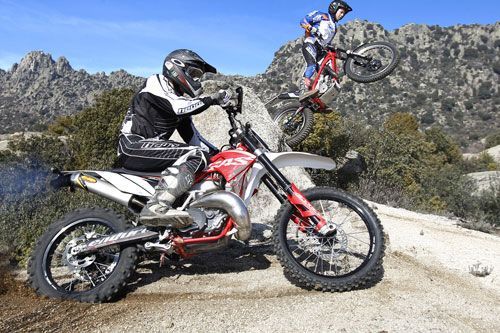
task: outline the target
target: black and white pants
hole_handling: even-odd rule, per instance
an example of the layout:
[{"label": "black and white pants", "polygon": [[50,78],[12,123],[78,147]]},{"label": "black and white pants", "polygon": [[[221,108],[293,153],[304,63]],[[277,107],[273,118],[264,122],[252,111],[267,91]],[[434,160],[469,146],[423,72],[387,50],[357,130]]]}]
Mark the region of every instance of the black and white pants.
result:
[{"label": "black and white pants", "polygon": [[149,172],[161,172],[172,166],[177,166],[184,165],[194,174],[207,166],[208,156],[200,147],[184,144],[169,140],[163,140],[159,138],[147,139],[135,134],[121,134],[119,139],[118,148],[118,152],[120,156],[120,161],[123,167],[130,170]]}]

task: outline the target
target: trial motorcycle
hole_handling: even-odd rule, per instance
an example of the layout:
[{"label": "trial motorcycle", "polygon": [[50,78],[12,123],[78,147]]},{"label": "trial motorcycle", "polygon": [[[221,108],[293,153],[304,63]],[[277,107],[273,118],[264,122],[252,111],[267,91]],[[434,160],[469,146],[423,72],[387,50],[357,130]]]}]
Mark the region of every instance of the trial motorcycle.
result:
[{"label": "trial motorcycle", "polygon": [[[372,284],[380,277],[385,246],[382,227],[376,215],[363,201],[345,192],[329,187],[314,187],[302,192],[284,176],[280,169],[291,166],[331,170],[337,166],[331,159],[302,152],[273,152],[248,123],[244,125],[236,118],[242,111],[243,90],[238,88],[238,105],[225,108],[231,125],[229,145],[212,157],[207,168],[197,174],[192,188],[174,203],[174,208],[188,211],[190,223],[174,229],[166,224],[153,227],[141,225],[136,221],[132,223],[111,210],[98,208],[78,209],[51,225],[38,241],[28,265],[29,283],[39,295],[85,302],[104,302],[112,300],[125,291],[127,282],[134,272],[139,251],[159,253],[165,260],[184,260],[198,254],[225,249],[230,242],[248,242],[252,233],[252,223],[247,207],[262,182],[282,204],[275,218],[271,239],[277,256],[288,279],[299,287],[329,291],[344,291]],[[51,183],[54,188],[82,189],[123,205],[137,216],[155,191],[154,187],[160,179],[160,173],[145,173],[122,169],[106,171],[57,171]]]},{"label": "trial motorcycle", "polygon": [[380,80],[392,73],[397,66],[400,60],[399,52],[393,44],[383,41],[367,43],[359,46],[352,51],[327,45],[323,47],[318,44],[321,54],[320,59],[317,64],[317,74],[311,85],[310,90],[305,93],[289,92],[281,93],[266,103],[272,114],[273,119],[285,134],[285,141],[290,147],[294,147],[301,143],[312,131],[314,124],[314,113],[330,112],[329,106],[340,90],[340,67],[337,60],[343,61],[343,71],[353,81],[361,83],[368,83]]}]

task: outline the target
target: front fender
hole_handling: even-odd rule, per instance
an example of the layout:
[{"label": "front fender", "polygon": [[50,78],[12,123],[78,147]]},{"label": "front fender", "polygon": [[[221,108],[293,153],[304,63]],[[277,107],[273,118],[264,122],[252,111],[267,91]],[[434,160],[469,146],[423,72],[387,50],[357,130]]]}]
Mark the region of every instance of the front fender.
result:
[{"label": "front fender", "polygon": [[318,169],[332,170],[336,168],[336,163],[332,159],[325,157],[308,153],[300,152],[283,152],[279,153],[266,153],[266,155],[278,168],[291,167],[291,166]]},{"label": "front fender", "polygon": [[[332,159],[325,157],[308,153],[298,152],[285,152],[277,153],[267,152],[265,154],[278,169],[289,167],[298,167],[318,169],[332,170],[336,168],[336,164]],[[257,162],[256,162],[252,168],[251,174],[244,195],[244,202],[248,205],[255,190],[259,187],[262,178],[267,172],[263,165]]]}]

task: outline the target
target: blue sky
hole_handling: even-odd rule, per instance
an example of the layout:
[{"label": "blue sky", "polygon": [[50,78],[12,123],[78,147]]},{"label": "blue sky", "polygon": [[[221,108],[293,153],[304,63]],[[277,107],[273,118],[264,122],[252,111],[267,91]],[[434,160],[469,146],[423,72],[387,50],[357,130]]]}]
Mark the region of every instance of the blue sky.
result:
[{"label": "blue sky", "polygon": [[[164,56],[173,49],[188,48],[195,50],[223,73],[250,75],[264,72],[272,60],[275,51],[286,42],[303,34],[298,23],[303,16],[314,9],[325,10],[330,1],[302,0],[263,0],[241,1],[236,0],[184,1],[171,0],[155,1],[109,0],[62,1],[0,0],[0,68],[8,69],[29,51],[40,50],[51,53],[54,58],[64,55],[75,69],[83,68],[90,72],[104,71],[108,72],[122,68],[137,75],[146,76],[160,71]],[[355,9],[343,20],[360,19],[380,23],[387,29],[392,30],[408,23],[435,24],[443,26],[478,23],[483,24],[500,21],[500,0],[477,0],[473,2],[457,0],[384,1],[380,0],[349,0],[349,4]]]}]

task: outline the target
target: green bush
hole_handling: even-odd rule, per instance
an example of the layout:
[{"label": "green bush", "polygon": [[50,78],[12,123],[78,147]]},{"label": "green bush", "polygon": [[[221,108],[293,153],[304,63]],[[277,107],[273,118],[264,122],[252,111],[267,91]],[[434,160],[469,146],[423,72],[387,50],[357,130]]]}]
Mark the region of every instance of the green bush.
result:
[{"label": "green bush", "polygon": [[490,188],[486,190],[482,191],[478,199],[479,204],[479,208],[476,213],[477,219],[492,225],[496,227],[500,227],[500,182],[497,181],[492,183]]},{"label": "green bush", "polygon": [[441,105],[442,110],[445,112],[452,112],[456,104],[454,100],[450,98],[445,98],[447,99],[442,100]]},{"label": "green bush", "polygon": [[489,99],[492,97],[491,88],[492,90],[492,83],[490,82],[483,82],[479,87],[477,93],[477,97],[484,100]]},{"label": "green bush", "polygon": [[[71,169],[106,169],[112,167],[116,160],[116,146],[120,126],[133,94],[132,90],[115,90],[100,95],[93,106],[74,116],[59,118],[41,137],[20,138],[10,143],[9,148],[17,153],[0,152],[0,198],[0,246],[7,246],[12,250],[11,255],[21,263],[25,263],[35,241],[43,232],[50,223],[76,208],[97,206],[110,207],[124,212],[124,208],[97,196],[78,191],[69,196],[66,190],[55,193],[46,188],[51,175],[50,166]],[[62,139],[58,135],[65,135],[67,139]]]},{"label": "green bush", "polygon": [[483,152],[477,157],[470,158],[462,160],[459,164],[461,169],[464,174],[470,173],[490,171],[494,171],[499,170],[499,165],[495,161],[493,157],[487,153]]},{"label": "green bush", "polygon": [[500,145],[500,131],[495,132],[497,133],[490,134],[490,135],[486,137],[486,140],[485,145],[487,149],[490,148]]},{"label": "green bush", "polygon": [[98,98],[93,106],[76,115],[73,122],[75,128],[70,140],[70,146],[75,155],[73,167],[79,169],[91,168],[92,169],[102,169],[112,167],[116,162],[117,157],[116,152],[119,132],[121,123],[123,120],[133,94],[133,90],[114,90],[105,93]]},{"label": "green bush", "polygon": [[477,49],[473,48],[466,48],[464,51],[464,58],[468,59],[472,59],[477,58],[479,54]]}]

